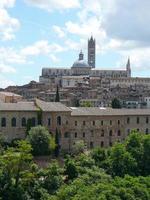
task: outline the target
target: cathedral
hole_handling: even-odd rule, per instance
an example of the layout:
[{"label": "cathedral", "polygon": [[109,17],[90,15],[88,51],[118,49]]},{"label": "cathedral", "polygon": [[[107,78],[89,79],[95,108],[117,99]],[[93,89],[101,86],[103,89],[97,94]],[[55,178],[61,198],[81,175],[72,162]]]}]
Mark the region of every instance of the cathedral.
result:
[{"label": "cathedral", "polygon": [[127,78],[131,77],[131,73],[130,62],[129,58],[126,67],[124,70],[102,70],[98,68],[96,68],[96,40],[95,40],[92,35],[91,37],[88,41],[88,63],[85,59],[84,61],[84,55],[82,51],[79,54],[79,58],[75,61],[71,67],[72,68],[43,68],[42,70],[42,74],[40,77],[40,82],[45,83],[50,83],[52,78],[57,77],[63,77],[61,78],[68,76],[68,78],[75,77],[77,80],[77,77],[81,78],[80,76],[98,77],[105,78]]}]

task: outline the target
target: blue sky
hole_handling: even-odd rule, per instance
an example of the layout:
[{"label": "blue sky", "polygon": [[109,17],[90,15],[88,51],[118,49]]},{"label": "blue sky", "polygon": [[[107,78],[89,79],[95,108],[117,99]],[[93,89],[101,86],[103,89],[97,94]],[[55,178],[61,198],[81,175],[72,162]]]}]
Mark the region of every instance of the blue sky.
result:
[{"label": "blue sky", "polygon": [[32,80],[38,80],[41,73],[42,67],[71,67],[73,63],[78,57],[78,53],[82,49],[85,55],[85,59],[87,59],[87,41],[91,34],[96,38],[96,67],[103,69],[124,69],[129,55],[131,60],[132,74],[134,76],[142,76],[149,77],[150,73],[150,28],[149,24],[150,16],[150,2],[146,0],[141,1],[137,0],[82,0],[0,0],[0,87],[5,87],[9,85],[21,85],[27,83]]}]

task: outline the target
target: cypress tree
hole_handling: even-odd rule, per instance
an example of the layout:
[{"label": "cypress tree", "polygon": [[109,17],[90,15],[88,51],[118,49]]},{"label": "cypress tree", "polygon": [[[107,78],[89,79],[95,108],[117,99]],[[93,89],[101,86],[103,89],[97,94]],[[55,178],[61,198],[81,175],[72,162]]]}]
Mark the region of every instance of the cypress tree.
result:
[{"label": "cypress tree", "polygon": [[59,93],[59,89],[57,84],[56,96],[55,98],[55,102],[59,102],[60,100]]},{"label": "cypress tree", "polygon": [[59,141],[59,133],[57,128],[56,127],[55,140],[55,145],[56,143],[55,152],[55,156],[58,157],[59,155],[60,146]]}]

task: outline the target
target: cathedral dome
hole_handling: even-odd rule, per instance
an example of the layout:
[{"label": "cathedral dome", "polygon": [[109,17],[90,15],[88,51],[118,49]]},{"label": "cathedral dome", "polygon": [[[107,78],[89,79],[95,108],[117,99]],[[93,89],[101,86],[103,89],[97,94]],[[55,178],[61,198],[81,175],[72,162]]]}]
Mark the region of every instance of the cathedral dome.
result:
[{"label": "cathedral dome", "polygon": [[75,64],[72,65],[73,68],[79,68],[82,67],[80,68],[84,67],[82,68],[86,67],[90,67],[86,61],[84,59],[84,53],[83,55],[82,50],[79,55],[79,59],[73,63]]},{"label": "cathedral dome", "polygon": [[85,62],[87,61],[82,60],[78,60],[76,61],[75,61],[72,67],[77,67],[75,68],[84,67],[89,67],[89,65]]}]

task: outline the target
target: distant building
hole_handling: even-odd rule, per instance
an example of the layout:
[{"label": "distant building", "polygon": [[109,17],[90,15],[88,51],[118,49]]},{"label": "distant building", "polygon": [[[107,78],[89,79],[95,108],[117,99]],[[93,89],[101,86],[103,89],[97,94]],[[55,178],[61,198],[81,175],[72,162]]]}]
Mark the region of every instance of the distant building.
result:
[{"label": "distant building", "polygon": [[0,100],[5,103],[13,103],[17,102],[22,101],[23,97],[20,95],[14,93],[8,92],[0,92]]}]

